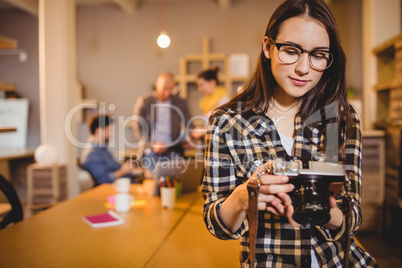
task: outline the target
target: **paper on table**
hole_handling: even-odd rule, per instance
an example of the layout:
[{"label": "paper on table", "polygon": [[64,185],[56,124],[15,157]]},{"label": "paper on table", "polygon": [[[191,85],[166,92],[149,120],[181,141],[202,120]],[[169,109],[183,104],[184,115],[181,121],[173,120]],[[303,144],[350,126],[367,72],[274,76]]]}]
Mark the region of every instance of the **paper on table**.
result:
[{"label": "paper on table", "polygon": [[[107,202],[105,202],[105,207],[108,208],[114,208],[115,206],[115,195],[114,195],[107,197]],[[143,206],[144,204],[145,206],[146,202],[145,200],[135,200],[130,204],[130,208]]]},{"label": "paper on table", "polygon": [[84,216],[82,217],[85,222],[86,222],[93,227],[101,227],[117,225],[124,223],[124,219],[122,218],[112,210],[107,211],[109,212],[99,214]]}]

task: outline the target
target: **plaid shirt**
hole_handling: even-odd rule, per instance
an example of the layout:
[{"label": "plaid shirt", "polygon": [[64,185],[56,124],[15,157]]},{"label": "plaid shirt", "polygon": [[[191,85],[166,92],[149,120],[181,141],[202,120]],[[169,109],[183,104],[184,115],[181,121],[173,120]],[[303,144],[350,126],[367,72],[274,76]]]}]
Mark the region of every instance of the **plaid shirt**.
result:
[{"label": "plaid shirt", "polygon": [[[207,147],[205,154],[205,170],[202,188],[202,193],[205,200],[204,209],[204,220],[207,227],[212,234],[221,239],[240,239],[241,252],[240,261],[242,267],[249,267],[248,257],[249,253],[248,221],[247,216],[238,230],[234,233],[227,228],[220,217],[220,206],[237,186],[247,181],[261,163],[269,159],[275,159],[279,157],[288,158],[285,150],[282,145],[273,121],[258,109],[247,115],[231,110],[219,110],[211,117],[206,138]],[[311,267],[311,248],[315,251],[321,267],[341,267],[344,255],[342,249],[343,241],[341,237],[345,235],[345,228],[344,224],[336,230],[330,230],[320,226],[312,226],[308,225],[297,228],[290,227],[287,218],[278,216],[266,211],[259,211],[259,219],[256,246],[256,257],[257,267]],[[351,193],[356,203],[352,215],[352,236],[356,233],[361,223],[360,201],[361,185],[361,135],[357,115],[354,114],[350,138],[346,140],[344,164],[351,181]],[[293,156],[303,159],[309,158],[316,161],[322,161],[329,158],[321,149],[326,142],[320,131],[312,127],[303,128],[302,118],[298,114],[295,119],[295,142],[293,150]],[[377,267],[375,260],[358,246],[352,237],[350,261],[350,267]],[[341,209],[342,197],[345,191],[343,187],[337,199],[337,204]],[[309,140],[302,135],[308,130],[311,134]]]}]

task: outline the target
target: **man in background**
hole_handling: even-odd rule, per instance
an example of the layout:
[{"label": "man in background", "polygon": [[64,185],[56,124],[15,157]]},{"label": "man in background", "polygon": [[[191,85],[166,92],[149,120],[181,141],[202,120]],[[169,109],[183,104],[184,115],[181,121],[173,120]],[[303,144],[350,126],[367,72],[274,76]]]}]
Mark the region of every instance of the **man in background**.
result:
[{"label": "man in background", "polygon": [[140,174],[142,171],[137,168],[132,168],[129,161],[122,163],[118,162],[109,150],[107,146],[110,138],[113,133],[114,120],[112,117],[105,115],[96,115],[90,120],[89,125],[91,148],[85,148],[81,155],[80,162],[89,172],[97,184],[108,183],[112,183],[117,178],[124,177],[128,177],[132,178],[136,175]]},{"label": "man in background", "polygon": [[138,98],[134,107],[133,115],[147,123],[143,126],[139,120],[135,120],[133,124],[134,133],[138,141],[145,139],[145,143],[140,150],[142,157],[141,161],[144,168],[148,169],[150,172],[154,172],[156,166],[159,161],[164,161],[173,159],[183,156],[183,150],[187,145],[185,128],[190,118],[188,107],[184,100],[177,96],[172,94],[176,84],[173,73],[165,72],[159,75],[155,83],[155,91],[142,97]]}]

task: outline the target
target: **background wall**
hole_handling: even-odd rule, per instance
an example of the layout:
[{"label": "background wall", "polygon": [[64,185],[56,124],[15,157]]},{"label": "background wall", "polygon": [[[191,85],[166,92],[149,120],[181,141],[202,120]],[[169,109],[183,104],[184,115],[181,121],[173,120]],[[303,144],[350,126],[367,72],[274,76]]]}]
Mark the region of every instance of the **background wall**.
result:
[{"label": "background wall", "polygon": [[[114,115],[130,116],[135,101],[138,96],[150,91],[157,76],[161,71],[170,70],[177,74],[179,59],[189,54],[200,54],[203,36],[211,39],[211,49],[213,53],[247,53],[250,57],[250,71],[253,70],[261,48],[261,42],[269,17],[282,0],[250,0],[248,1],[234,1],[230,9],[221,9],[212,1],[174,1],[166,3],[165,20],[161,20],[162,11],[159,3],[149,2],[142,4],[138,12],[129,16],[114,6],[87,6],[77,8],[77,75],[84,88],[85,98],[96,99],[105,103],[106,111]],[[19,94],[31,100],[27,146],[34,147],[40,144],[39,121],[38,36],[38,19],[19,11],[0,11],[0,34],[15,38],[19,41],[19,47],[28,51],[29,61],[21,64],[16,56],[0,56],[0,80],[16,83]],[[361,65],[362,61],[361,0],[335,0],[329,5],[338,22],[344,47],[348,58],[348,73],[349,83],[360,97],[362,85]],[[161,30],[166,30],[172,39],[171,46],[164,50],[157,47],[156,39]],[[197,107],[196,98],[191,98],[190,107]],[[91,115],[92,111],[85,111],[86,119]],[[112,112],[108,107],[115,107]]]},{"label": "background wall", "polygon": [[29,99],[28,134],[27,147],[34,147],[40,144],[39,104],[39,77],[38,54],[38,19],[20,11],[16,10],[14,11],[4,11],[0,12],[0,34],[9,37],[19,40],[18,41],[19,48],[23,48],[28,54],[28,60],[25,62],[20,62],[17,55],[0,55],[0,80],[16,84],[18,93],[22,96]]}]

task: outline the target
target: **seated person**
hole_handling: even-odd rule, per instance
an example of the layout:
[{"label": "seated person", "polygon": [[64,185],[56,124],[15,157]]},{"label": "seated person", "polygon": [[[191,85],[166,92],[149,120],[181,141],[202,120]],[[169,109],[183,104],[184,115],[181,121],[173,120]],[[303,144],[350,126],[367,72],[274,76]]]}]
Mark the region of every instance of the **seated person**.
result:
[{"label": "seated person", "polygon": [[129,160],[123,163],[118,162],[109,150],[107,146],[113,129],[114,120],[112,117],[105,115],[96,115],[90,120],[89,125],[90,135],[89,139],[92,147],[84,149],[81,155],[80,161],[85,168],[90,172],[94,179],[98,184],[107,183],[112,183],[117,178],[124,177],[128,177],[132,178],[142,172],[139,168],[132,168],[131,164]]}]

